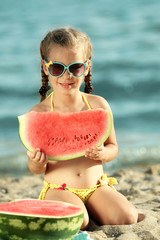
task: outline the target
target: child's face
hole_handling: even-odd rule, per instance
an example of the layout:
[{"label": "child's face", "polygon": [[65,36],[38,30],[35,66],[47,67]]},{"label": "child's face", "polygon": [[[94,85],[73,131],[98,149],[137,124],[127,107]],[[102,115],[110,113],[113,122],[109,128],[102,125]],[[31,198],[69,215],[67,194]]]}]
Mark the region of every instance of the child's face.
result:
[{"label": "child's face", "polygon": [[[58,45],[55,45],[51,48],[49,56],[48,61],[63,63],[66,67],[67,66],[72,63],[79,62],[85,63],[88,59],[85,59],[84,53],[82,49],[80,47],[78,48],[63,47]],[[86,69],[86,70],[82,76],[78,77],[73,77],[73,76],[69,74],[68,70],[66,70],[62,76],[58,77],[54,77],[49,74],[47,69],[44,63],[43,64],[44,70],[46,75],[50,76],[49,77],[50,82],[55,92],[56,91],[60,91],[66,92],[75,90],[79,90],[80,87],[84,79],[84,76],[88,74],[88,70],[90,62],[88,60],[88,63]]]}]

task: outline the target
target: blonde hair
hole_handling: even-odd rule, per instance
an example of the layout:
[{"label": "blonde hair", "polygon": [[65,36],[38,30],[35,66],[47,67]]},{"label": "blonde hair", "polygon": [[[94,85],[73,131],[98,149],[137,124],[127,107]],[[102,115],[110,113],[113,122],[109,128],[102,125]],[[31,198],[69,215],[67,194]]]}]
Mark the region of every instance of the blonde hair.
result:
[{"label": "blonde hair", "polygon": [[[66,47],[80,47],[83,49],[84,53],[85,60],[89,59],[90,61],[92,57],[92,46],[89,37],[85,34],[75,29],[65,27],[67,28],[62,28],[58,29],[48,32],[44,39],[41,41],[40,48],[40,52],[42,60],[50,60],[48,59],[50,52],[51,47],[52,49],[53,44],[55,44]],[[43,69],[43,65],[41,65],[42,86],[39,91],[39,92],[41,96],[41,101],[42,101],[46,98],[46,94],[50,87],[48,84],[49,80]],[[93,92],[93,87],[91,83],[91,79],[92,75],[91,70],[91,65],[90,63],[90,68],[87,75],[84,80],[85,82],[85,87],[84,92],[89,93]]]}]

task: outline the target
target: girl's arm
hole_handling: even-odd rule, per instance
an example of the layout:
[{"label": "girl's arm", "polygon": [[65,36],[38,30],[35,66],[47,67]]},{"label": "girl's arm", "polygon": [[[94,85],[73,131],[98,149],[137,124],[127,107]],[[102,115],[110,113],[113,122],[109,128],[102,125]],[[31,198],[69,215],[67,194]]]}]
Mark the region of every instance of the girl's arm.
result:
[{"label": "girl's arm", "polygon": [[[111,161],[117,156],[118,152],[118,146],[117,142],[116,137],[114,126],[114,121],[113,124],[110,136],[108,138],[102,146],[98,147],[95,146],[86,150],[85,156],[89,158],[94,160],[98,160],[103,162],[107,162]],[[97,104],[96,108],[102,108],[105,110],[110,111],[113,119],[113,115],[111,109],[109,105],[106,101],[106,100],[102,98],[97,96],[96,99],[96,104]]]},{"label": "girl's arm", "polygon": [[48,159],[47,155],[46,155],[38,149],[37,149],[33,152],[31,152],[27,151],[28,161],[28,167],[32,173],[39,174],[41,174],[45,172],[47,168]]}]

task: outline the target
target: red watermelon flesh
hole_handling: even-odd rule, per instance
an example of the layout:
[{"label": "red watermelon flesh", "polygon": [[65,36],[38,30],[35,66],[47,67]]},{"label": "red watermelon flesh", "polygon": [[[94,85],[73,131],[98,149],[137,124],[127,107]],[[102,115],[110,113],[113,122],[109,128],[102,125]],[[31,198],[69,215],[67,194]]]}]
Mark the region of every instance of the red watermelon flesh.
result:
[{"label": "red watermelon flesh", "polygon": [[99,146],[109,137],[111,131],[112,125],[112,117],[110,111],[105,111],[101,109],[94,110],[89,110],[77,113],[65,113],[53,112],[36,112],[32,111],[28,113],[18,117],[19,121],[19,134],[22,142],[26,148],[31,151],[39,147],[41,151],[47,154],[50,160],[66,160],[82,156],[85,154],[86,149],[87,149],[94,145]]},{"label": "red watermelon flesh", "polygon": [[58,217],[65,217],[76,215],[82,212],[81,208],[78,207],[67,203],[56,201],[48,201],[32,199],[30,200],[19,200],[14,202],[0,203],[0,213],[6,213],[22,215],[30,215],[39,216]]}]

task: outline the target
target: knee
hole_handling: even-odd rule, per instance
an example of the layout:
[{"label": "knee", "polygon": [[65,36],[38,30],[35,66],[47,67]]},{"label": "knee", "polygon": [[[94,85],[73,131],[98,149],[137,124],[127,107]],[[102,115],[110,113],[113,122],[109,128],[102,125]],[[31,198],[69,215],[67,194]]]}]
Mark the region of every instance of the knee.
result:
[{"label": "knee", "polygon": [[85,230],[89,223],[89,217],[87,213],[84,213],[84,216],[82,225],[80,229],[83,230]]},{"label": "knee", "polygon": [[138,214],[136,209],[133,205],[130,209],[126,209],[123,213],[122,211],[121,220],[119,218],[120,223],[118,224],[124,225],[128,225],[137,223],[138,218]]}]

